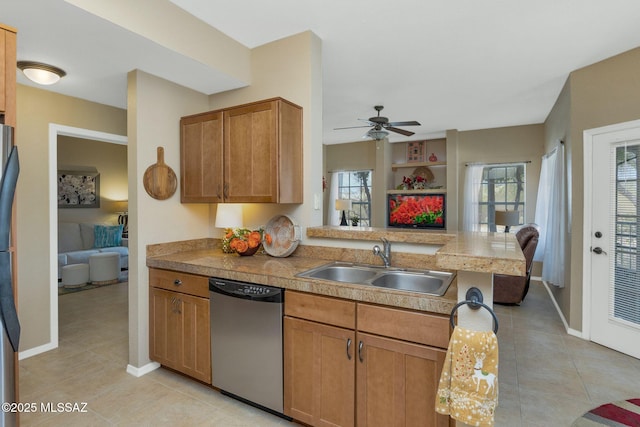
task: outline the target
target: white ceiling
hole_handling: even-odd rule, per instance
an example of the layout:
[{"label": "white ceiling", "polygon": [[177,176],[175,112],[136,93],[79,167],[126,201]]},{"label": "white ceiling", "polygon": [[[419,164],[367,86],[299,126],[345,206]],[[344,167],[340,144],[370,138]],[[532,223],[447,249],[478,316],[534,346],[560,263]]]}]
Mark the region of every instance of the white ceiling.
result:
[{"label": "white ceiling", "polygon": [[[337,127],[362,125],[357,119],[375,115],[373,105],[384,104],[383,114],[393,121],[418,120],[423,126],[404,128],[416,132],[414,139],[441,134],[447,129],[469,130],[544,122],[570,72],[640,45],[638,26],[640,3],[636,0],[397,0],[391,1],[378,0],[170,0],[175,4],[250,48],[306,30],[313,30],[323,41],[323,142],[331,144],[359,140],[367,129],[332,130]],[[208,94],[239,86],[217,70],[163,47],[61,0],[3,0],[0,22],[18,28],[18,59],[47,62],[65,69],[68,74],[59,84],[46,88],[52,91],[126,109],[126,72],[139,69]],[[391,142],[408,140],[392,133]],[[19,72],[18,83],[31,84]]]}]

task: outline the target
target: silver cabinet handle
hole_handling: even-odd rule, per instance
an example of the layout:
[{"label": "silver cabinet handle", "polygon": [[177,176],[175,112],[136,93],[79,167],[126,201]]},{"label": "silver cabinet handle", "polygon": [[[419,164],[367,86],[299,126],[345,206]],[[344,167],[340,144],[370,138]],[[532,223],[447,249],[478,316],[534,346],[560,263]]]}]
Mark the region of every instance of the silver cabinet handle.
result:
[{"label": "silver cabinet handle", "polygon": [[347,340],[347,342],[346,351],[348,360],[351,360],[352,358],[351,354],[350,353],[350,348],[352,341],[349,337]]},{"label": "silver cabinet handle", "polygon": [[180,298],[177,298],[176,301],[176,313],[178,314],[182,314],[181,307],[182,302]]},{"label": "silver cabinet handle", "polygon": [[174,285],[176,286],[180,286],[182,285],[182,281],[179,279],[175,279],[174,281]]},{"label": "silver cabinet handle", "polygon": [[363,341],[359,341],[358,350],[358,354],[359,360],[362,364],[364,362],[363,355]]},{"label": "silver cabinet handle", "polygon": [[219,200],[222,200],[222,197],[220,191],[220,184],[218,184],[217,187],[216,191],[216,195]]}]

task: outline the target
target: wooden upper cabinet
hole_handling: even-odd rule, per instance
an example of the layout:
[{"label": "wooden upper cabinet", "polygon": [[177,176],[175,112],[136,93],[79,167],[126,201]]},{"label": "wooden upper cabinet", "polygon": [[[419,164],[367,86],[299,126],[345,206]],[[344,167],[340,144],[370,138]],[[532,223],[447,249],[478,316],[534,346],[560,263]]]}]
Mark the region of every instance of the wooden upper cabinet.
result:
[{"label": "wooden upper cabinet", "polygon": [[280,98],[276,98],[254,103],[181,118],[181,202],[186,203],[196,202],[213,203],[225,202],[238,203],[303,203],[302,146],[302,108]]},{"label": "wooden upper cabinet", "polygon": [[187,203],[201,202],[210,203],[223,202],[223,123],[221,110],[207,113],[181,118],[181,162],[180,175],[181,203]]},{"label": "wooden upper cabinet", "polygon": [[231,202],[298,203],[302,203],[302,109],[281,98],[269,100],[224,110],[224,162],[225,201]]},{"label": "wooden upper cabinet", "polygon": [[16,30],[10,27],[0,24],[0,111],[4,116],[4,123],[12,126],[16,126]]}]

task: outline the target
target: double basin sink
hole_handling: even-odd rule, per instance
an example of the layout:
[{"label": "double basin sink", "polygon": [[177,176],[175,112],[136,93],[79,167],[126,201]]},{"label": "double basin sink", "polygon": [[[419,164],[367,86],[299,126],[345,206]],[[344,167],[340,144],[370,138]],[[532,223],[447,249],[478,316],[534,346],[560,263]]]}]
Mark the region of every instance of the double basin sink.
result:
[{"label": "double basin sink", "polygon": [[383,288],[441,296],[446,292],[454,277],[454,273],[424,270],[393,268],[388,268],[366,265],[341,262],[333,262],[298,274],[297,276],[317,279],[321,279],[354,284],[360,284]]}]

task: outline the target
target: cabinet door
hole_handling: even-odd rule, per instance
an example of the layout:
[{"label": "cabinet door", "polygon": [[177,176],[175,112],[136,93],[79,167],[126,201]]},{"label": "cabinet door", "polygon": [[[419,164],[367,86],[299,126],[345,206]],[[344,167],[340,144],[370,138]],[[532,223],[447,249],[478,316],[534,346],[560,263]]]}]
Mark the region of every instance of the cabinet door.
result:
[{"label": "cabinet door", "polygon": [[285,382],[284,397],[285,414],[312,426],[353,426],[355,414],[355,331],[292,318],[285,316],[284,325],[284,378]]},{"label": "cabinet door", "polygon": [[0,25],[0,112],[4,112],[4,119],[3,123],[12,126],[16,127],[16,64],[17,60],[16,55],[16,43],[17,35],[14,29]]},{"label": "cabinet door", "polygon": [[177,300],[176,304],[180,320],[180,335],[183,341],[180,343],[181,359],[181,366],[177,369],[185,374],[209,384],[211,383],[211,351],[209,309],[209,300],[180,293],[176,295]]},{"label": "cabinet door", "polygon": [[416,426],[433,427],[449,426],[449,417],[435,413],[435,397],[439,379],[445,356],[444,350],[397,340],[361,333],[357,333],[359,351],[357,355],[359,359],[357,370],[357,421],[359,427],[371,427],[378,426],[385,427],[394,426],[411,427]]},{"label": "cabinet door", "polygon": [[277,101],[270,101],[224,110],[224,168],[225,202],[261,202],[274,203],[278,201],[277,195],[278,171],[277,116],[278,112]]},{"label": "cabinet door", "polygon": [[180,366],[180,352],[179,350],[181,341],[180,322],[180,315],[176,307],[176,297],[177,293],[163,290],[151,287],[150,290],[150,359],[171,368],[176,369]]},{"label": "cabinet door", "polygon": [[151,287],[150,292],[150,358],[167,367],[174,369],[201,381],[211,383],[210,331],[209,314],[209,300],[207,299]]},{"label": "cabinet door", "polygon": [[180,175],[181,203],[199,202],[214,203],[222,202],[224,190],[223,183],[223,129],[222,112],[215,111],[209,113],[181,118],[181,164]]},{"label": "cabinet door", "polygon": [[7,66],[5,62],[6,52],[6,45],[5,47],[6,39],[6,31],[0,27],[0,112],[4,112],[6,108],[5,102],[6,80],[6,74]]}]

